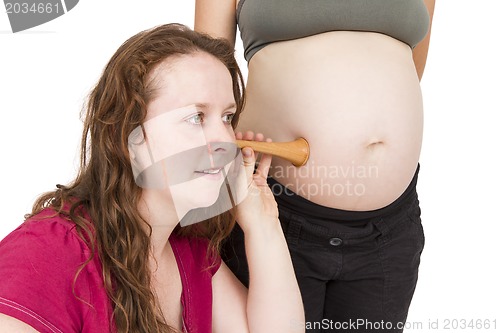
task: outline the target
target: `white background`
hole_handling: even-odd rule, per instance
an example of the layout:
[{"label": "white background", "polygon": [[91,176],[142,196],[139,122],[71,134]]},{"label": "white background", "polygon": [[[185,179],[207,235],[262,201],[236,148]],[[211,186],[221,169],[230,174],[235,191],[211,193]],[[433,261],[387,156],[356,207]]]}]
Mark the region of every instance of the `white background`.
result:
[{"label": "white background", "polygon": [[[493,332],[493,329],[444,329],[445,320],[496,320],[496,331],[500,331],[499,244],[500,169],[498,165],[500,134],[498,115],[500,108],[500,71],[498,46],[500,2],[496,0],[437,0],[428,64],[422,82],[425,110],[425,129],[418,189],[421,201],[423,222],[426,233],[426,244],[422,259],[419,281],[408,320],[423,325],[406,332]],[[1,152],[0,239],[22,222],[34,199],[42,192],[53,189],[56,183],[65,184],[73,178],[78,164],[78,149],[81,132],[80,112],[86,95],[98,78],[104,65],[123,41],[139,31],[168,22],[179,22],[193,27],[194,0],[169,1],[165,0],[119,1],[82,0],[75,8],[60,18],[24,32],[13,34],[3,7],[0,13],[0,146]],[[239,43],[237,52],[241,67],[247,72]],[[428,328],[437,320],[439,329]]]}]

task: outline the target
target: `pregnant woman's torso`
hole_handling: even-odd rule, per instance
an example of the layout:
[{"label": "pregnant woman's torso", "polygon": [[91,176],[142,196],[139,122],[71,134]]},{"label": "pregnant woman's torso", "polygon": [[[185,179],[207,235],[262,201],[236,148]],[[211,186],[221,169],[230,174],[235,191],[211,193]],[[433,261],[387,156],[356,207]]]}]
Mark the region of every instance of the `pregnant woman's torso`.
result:
[{"label": "pregnant woman's torso", "polygon": [[[296,168],[286,161],[275,158],[270,173],[275,179],[296,193],[315,203],[340,209],[353,210],[374,210],[388,205],[404,192],[415,172],[421,148],[423,112],[420,87],[412,57],[412,49],[407,43],[383,33],[360,31],[328,31],[289,40],[277,41],[260,46],[251,57],[248,69],[247,100],[238,129],[261,132],[275,141],[291,141],[298,137],[305,137],[310,145],[310,159],[304,167]],[[239,20],[244,23],[243,10],[253,2],[262,3],[264,0],[241,0]],[[404,30],[389,26],[403,34],[401,38],[406,38]],[[379,0],[378,2],[397,2],[402,0]],[[365,3],[369,0],[349,0]],[[332,1],[346,4],[341,0]],[[305,3],[310,1],[294,0]]]}]

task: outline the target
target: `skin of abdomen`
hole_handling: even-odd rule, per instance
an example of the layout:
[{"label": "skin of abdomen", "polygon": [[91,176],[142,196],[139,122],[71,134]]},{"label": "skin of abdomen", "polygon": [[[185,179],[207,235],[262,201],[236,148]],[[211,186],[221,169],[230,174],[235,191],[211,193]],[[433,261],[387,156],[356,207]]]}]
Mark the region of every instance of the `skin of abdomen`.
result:
[{"label": "skin of abdomen", "polygon": [[277,42],[264,47],[253,56],[249,64],[247,87],[247,101],[237,130],[261,132],[275,141],[290,141],[303,136],[310,144],[310,155],[307,165],[298,168],[279,158],[274,158],[270,174],[278,181],[292,191],[317,204],[338,209],[361,211],[378,209],[388,205],[400,196],[408,186],[416,170],[421,147],[423,124],[423,109],[420,85],[412,58],[412,49],[406,44],[388,36],[376,33],[339,31],[325,33],[291,41]]}]

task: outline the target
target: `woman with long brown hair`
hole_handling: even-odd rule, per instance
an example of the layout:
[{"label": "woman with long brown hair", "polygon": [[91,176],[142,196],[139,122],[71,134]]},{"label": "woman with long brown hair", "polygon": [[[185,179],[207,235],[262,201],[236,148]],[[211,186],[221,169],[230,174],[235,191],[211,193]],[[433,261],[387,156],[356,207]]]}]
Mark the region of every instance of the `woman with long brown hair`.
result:
[{"label": "woman with long brown hair", "polygon": [[[197,33],[181,25],[171,24],[144,31],[127,40],[112,57],[89,97],[81,147],[81,164],[78,176],[72,183],[40,196],[25,222],[0,242],[0,332],[194,332],[303,331],[303,309],[285,241],[279,224],[276,203],[265,181],[271,156],[263,156],[254,175],[255,153],[249,148],[243,149],[241,159],[234,158],[235,127],[244,102],[243,82],[231,48],[226,42]],[[219,258],[218,251],[221,242],[231,231],[236,219],[246,233],[252,285],[248,292]],[[243,178],[245,196],[232,204],[239,204],[236,210],[220,208],[219,214],[204,221],[181,228],[178,223],[193,209],[213,205],[228,182],[227,177],[238,162],[242,167],[235,179]],[[264,140],[263,136],[249,133],[238,138]],[[198,162],[205,159],[211,163]]]}]

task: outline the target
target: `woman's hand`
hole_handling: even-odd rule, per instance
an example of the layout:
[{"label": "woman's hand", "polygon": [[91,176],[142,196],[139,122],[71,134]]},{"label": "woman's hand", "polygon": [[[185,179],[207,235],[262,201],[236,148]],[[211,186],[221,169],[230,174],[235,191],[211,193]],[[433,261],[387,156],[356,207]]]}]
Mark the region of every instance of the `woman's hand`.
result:
[{"label": "woman's hand", "polygon": [[[262,154],[257,168],[255,170],[256,160],[256,155],[252,148],[245,147],[242,149],[243,159],[243,167],[245,171],[248,189],[247,197],[237,206],[237,222],[245,233],[261,228],[267,228],[271,226],[279,225],[277,205],[271,190],[267,183],[267,177],[271,165],[272,155]],[[247,140],[264,141],[264,137],[262,133],[254,134],[251,130],[243,134],[241,132],[235,133],[238,140]],[[268,138],[266,142],[272,142]]]},{"label": "woman's hand", "polygon": [[[278,217],[277,205],[272,192],[266,181],[271,164],[271,155],[262,155],[256,170],[255,168],[256,158],[255,153],[250,147],[242,148],[243,156],[243,165],[248,185],[248,192],[246,197],[237,207],[236,218],[244,233],[245,250],[248,263],[250,286],[248,291],[247,308],[248,327],[250,332],[266,332],[281,333],[304,332],[305,321],[302,301],[287,245]],[[237,133],[236,138],[247,140],[264,141],[264,135],[247,132],[245,134]]]}]

